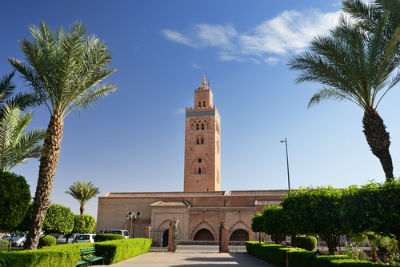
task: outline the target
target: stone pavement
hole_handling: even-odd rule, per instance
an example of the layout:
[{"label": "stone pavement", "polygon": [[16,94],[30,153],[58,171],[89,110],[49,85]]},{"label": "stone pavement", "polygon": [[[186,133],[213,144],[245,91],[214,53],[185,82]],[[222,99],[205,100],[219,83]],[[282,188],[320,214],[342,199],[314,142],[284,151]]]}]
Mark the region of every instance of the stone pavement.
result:
[{"label": "stone pavement", "polygon": [[245,253],[218,253],[217,251],[218,247],[214,246],[178,246],[176,253],[166,252],[150,252],[109,266],[123,266],[128,267],[132,266],[155,267],[207,267],[236,267],[240,266],[253,267],[274,267],[252,256]]}]

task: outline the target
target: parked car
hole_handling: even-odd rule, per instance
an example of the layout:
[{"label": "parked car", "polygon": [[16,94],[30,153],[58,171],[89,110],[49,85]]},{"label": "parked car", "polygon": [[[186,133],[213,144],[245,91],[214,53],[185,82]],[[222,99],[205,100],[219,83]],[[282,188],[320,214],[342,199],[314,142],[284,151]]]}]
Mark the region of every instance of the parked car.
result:
[{"label": "parked car", "polygon": [[20,247],[24,246],[24,244],[26,240],[26,234],[22,233],[13,233],[11,236],[11,246],[15,246]]},{"label": "parked car", "polygon": [[97,235],[95,234],[81,234],[77,236],[72,242],[73,243],[94,243],[94,237]]},{"label": "parked car", "polygon": [[126,238],[129,238],[129,235],[127,230],[115,229],[109,229],[107,230],[101,230],[96,233],[99,234],[117,234],[122,235]]},{"label": "parked car", "polygon": [[[61,236],[57,238],[57,244],[66,244],[67,238],[65,235],[61,235]],[[77,233],[73,233],[68,239],[68,244],[72,243],[75,238],[76,238],[81,234]]]},{"label": "parked car", "polygon": [[1,238],[4,240],[10,240],[11,238],[11,234],[6,234]]}]

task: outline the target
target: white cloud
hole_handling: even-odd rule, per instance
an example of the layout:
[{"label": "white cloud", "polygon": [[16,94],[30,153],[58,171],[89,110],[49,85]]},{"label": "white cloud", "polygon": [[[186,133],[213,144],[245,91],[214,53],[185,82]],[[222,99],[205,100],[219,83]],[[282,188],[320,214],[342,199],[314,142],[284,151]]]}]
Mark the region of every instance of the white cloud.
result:
[{"label": "white cloud", "polygon": [[196,64],[197,63],[192,63],[193,64],[191,66],[195,69],[201,69],[200,65]]},{"label": "white cloud", "polygon": [[266,20],[245,32],[240,33],[231,25],[222,25],[200,24],[195,25],[189,33],[185,34],[167,29],[163,30],[164,36],[169,40],[195,48],[213,47],[219,49],[218,54],[221,61],[253,62],[256,63],[265,62],[269,64],[276,64],[280,59],[276,57],[282,57],[292,53],[297,53],[304,50],[309,44],[312,38],[320,34],[325,34],[337,24],[341,11],[324,13],[316,9],[310,9],[303,12],[295,10],[287,10],[270,19]]}]

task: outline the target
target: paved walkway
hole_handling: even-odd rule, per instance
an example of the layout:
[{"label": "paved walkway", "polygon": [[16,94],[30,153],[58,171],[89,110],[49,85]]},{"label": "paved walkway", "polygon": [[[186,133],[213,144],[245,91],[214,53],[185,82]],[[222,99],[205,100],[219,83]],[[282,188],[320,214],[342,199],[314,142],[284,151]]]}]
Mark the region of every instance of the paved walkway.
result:
[{"label": "paved walkway", "polygon": [[273,266],[245,253],[217,253],[215,246],[178,246],[176,253],[166,252],[150,252],[118,263],[110,266],[123,266],[128,267],[132,266],[155,267],[207,267],[236,267],[240,266],[253,267],[271,267]]}]

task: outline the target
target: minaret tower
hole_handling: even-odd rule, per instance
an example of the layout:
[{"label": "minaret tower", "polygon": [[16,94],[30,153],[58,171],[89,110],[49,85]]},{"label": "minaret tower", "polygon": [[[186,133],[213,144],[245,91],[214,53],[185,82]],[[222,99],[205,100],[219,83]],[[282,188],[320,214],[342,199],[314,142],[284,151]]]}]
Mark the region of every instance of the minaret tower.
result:
[{"label": "minaret tower", "polygon": [[184,176],[184,192],[201,192],[220,191],[220,116],[216,108],[213,104],[213,95],[210,88],[207,84],[203,75],[202,85],[194,90],[194,108],[186,108],[186,115],[185,138],[185,153]]}]

